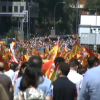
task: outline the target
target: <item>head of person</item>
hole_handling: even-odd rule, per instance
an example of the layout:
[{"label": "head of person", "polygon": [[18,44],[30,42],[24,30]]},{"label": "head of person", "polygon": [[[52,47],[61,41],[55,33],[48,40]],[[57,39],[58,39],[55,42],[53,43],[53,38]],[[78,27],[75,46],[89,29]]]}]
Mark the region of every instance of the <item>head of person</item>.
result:
[{"label": "head of person", "polygon": [[29,65],[32,67],[41,69],[42,67],[42,63],[43,65],[42,60],[42,58],[40,56],[34,55],[30,57],[29,60]]},{"label": "head of person", "polygon": [[3,62],[0,62],[0,72],[3,72],[5,70],[5,66]]},{"label": "head of person", "polygon": [[90,68],[92,68],[98,66],[99,62],[99,59],[98,58],[94,56],[90,56],[88,59],[88,64]]},{"label": "head of person", "polygon": [[91,68],[90,67],[87,63],[84,67],[88,68],[87,69],[87,70]]},{"label": "head of person", "polygon": [[21,77],[24,73],[27,67],[29,67],[29,63],[27,62],[23,62],[20,68],[20,70],[18,74],[18,77]]},{"label": "head of person", "polygon": [[79,70],[79,74],[83,75],[87,70],[87,68],[85,67],[81,67]]},{"label": "head of person", "polygon": [[65,63],[66,62],[61,62],[59,65],[57,72],[57,76],[60,77],[66,77],[68,75],[70,68],[69,64]]},{"label": "head of person", "polygon": [[40,76],[44,75],[42,73],[42,66],[43,62],[42,64],[42,58],[39,56],[35,55],[30,57],[28,63],[29,61],[29,67],[35,68],[36,69],[39,76]]},{"label": "head of person", "polygon": [[73,59],[69,61],[71,62],[69,63],[71,71],[72,70],[77,70],[79,66],[79,63],[77,59]]},{"label": "head of person", "polygon": [[65,62],[64,58],[62,57],[57,57],[54,61],[55,66],[58,64],[62,63],[60,62]]},{"label": "head of person", "polygon": [[36,88],[37,87],[37,83],[39,78],[37,74],[37,70],[34,69],[36,68],[31,67],[27,67],[24,74],[22,79],[20,85],[19,89],[22,91],[24,91],[28,88],[32,87]]},{"label": "head of person", "polygon": [[14,71],[15,72],[16,71],[18,67],[18,63],[12,62],[10,65],[10,69]]}]

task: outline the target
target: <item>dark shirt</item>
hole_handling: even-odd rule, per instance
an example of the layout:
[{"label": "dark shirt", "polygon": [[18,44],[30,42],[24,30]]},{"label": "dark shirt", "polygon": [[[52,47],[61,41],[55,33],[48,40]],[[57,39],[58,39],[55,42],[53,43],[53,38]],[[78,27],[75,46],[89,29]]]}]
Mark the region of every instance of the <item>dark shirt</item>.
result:
[{"label": "dark shirt", "polygon": [[9,91],[11,87],[12,89],[12,83],[10,77],[8,77],[8,76],[4,74],[0,74],[0,83],[4,86],[5,90],[9,97],[10,97],[10,92]]},{"label": "dark shirt", "polygon": [[76,89],[76,85],[70,81],[67,77],[60,77],[55,81],[53,83],[53,97],[54,99],[52,100],[75,100],[73,99],[77,96],[76,92],[77,94]]}]

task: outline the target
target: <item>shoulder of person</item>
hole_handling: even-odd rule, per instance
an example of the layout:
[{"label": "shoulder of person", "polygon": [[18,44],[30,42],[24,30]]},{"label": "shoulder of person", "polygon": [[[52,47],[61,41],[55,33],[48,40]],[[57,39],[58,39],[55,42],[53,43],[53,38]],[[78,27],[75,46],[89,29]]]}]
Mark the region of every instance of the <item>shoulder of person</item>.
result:
[{"label": "shoulder of person", "polygon": [[44,75],[44,80],[48,82],[48,83],[52,83],[52,81],[45,76]]},{"label": "shoulder of person", "polygon": [[6,74],[9,72],[7,71],[5,72],[3,73]]},{"label": "shoulder of person", "polygon": [[74,86],[75,88],[76,86],[76,84],[72,82],[72,81],[68,79],[70,85]]},{"label": "shoulder of person", "polygon": [[77,74],[78,77],[83,79],[83,75],[82,75],[78,73]]},{"label": "shoulder of person", "polygon": [[79,77],[82,78],[83,78],[83,75],[82,75],[78,73]]},{"label": "shoulder of person", "polygon": [[7,79],[5,80],[10,80],[11,81],[10,77],[5,74],[1,74]]},{"label": "shoulder of person", "polygon": [[87,77],[94,75],[92,74],[98,71],[100,72],[100,65],[96,67],[94,67],[92,68],[87,71],[84,76],[89,76]]}]

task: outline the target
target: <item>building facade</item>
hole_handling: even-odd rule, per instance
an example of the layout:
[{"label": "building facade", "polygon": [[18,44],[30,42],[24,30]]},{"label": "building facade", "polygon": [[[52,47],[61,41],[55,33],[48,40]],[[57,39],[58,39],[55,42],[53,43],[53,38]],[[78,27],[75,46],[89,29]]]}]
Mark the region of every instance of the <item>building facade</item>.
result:
[{"label": "building facade", "polygon": [[[2,2],[4,1],[0,2],[0,13],[6,13],[1,15],[4,16],[10,16],[11,14],[6,14],[8,13],[12,13],[12,15],[12,16],[17,17],[19,17],[19,12],[20,13],[21,13],[26,10],[30,11],[29,14],[30,12],[30,17],[34,18],[38,18],[39,12],[38,14],[39,8],[39,4],[37,3],[31,2],[33,3],[27,2],[29,3],[25,2]],[[22,15],[20,17],[24,17]]]},{"label": "building facade", "polygon": [[[7,18],[8,17],[12,18],[16,18],[19,20],[17,21],[19,25],[18,26],[17,30],[21,32],[22,33],[24,29],[26,35],[28,31],[28,34],[35,32],[35,21],[39,16],[39,4],[38,3],[30,2],[12,2],[4,1],[0,1],[0,15],[1,21],[3,17]],[[28,21],[27,25],[28,26],[23,25],[24,23],[23,19],[25,18],[25,14],[23,14],[25,10],[26,11],[28,12],[28,13],[26,17],[27,17]],[[25,26],[25,28],[23,27]]]}]

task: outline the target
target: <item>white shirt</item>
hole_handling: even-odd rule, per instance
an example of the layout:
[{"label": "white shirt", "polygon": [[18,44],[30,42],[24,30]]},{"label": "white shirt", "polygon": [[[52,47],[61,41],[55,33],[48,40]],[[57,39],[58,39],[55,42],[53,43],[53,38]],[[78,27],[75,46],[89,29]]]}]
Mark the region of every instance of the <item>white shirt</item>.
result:
[{"label": "white shirt", "polygon": [[16,77],[18,76],[19,70],[17,71],[15,71],[13,76],[12,83],[13,87],[16,81]]},{"label": "white shirt", "polygon": [[77,93],[78,95],[77,100],[79,100],[79,90],[80,90],[83,78],[83,76],[79,74],[74,70],[70,70],[70,71],[67,77],[68,77],[68,79],[74,83],[75,85],[76,83]]},{"label": "white shirt", "polygon": [[9,77],[10,77],[11,81],[13,80],[14,71],[10,69],[10,70],[4,73],[6,75]]}]

